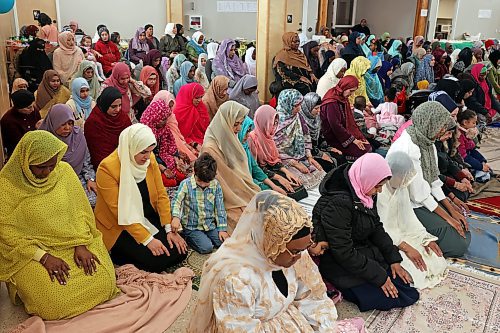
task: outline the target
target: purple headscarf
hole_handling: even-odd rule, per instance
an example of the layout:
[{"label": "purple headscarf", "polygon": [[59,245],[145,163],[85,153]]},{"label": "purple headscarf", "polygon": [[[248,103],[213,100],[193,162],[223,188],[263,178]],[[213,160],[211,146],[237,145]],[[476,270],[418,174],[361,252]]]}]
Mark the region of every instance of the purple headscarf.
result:
[{"label": "purple headscarf", "polygon": [[70,164],[78,176],[81,173],[87,150],[87,145],[85,137],[82,130],[77,126],[73,126],[73,129],[67,137],[63,137],[56,134],[56,130],[61,126],[70,120],[76,121],[75,120],[73,112],[69,106],[65,104],[55,104],[49,111],[39,129],[50,132],[69,146],[62,160]]},{"label": "purple headscarf", "polygon": [[145,33],[145,29],[143,27],[139,27],[136,32],[135,35],[135,36],[132,40],[132,49],[140,51],[144,51],[147,53],[149,50],[149,46],[146,39],[142,41],[139,40],[139,38],[140,34]]},{"label": "purple headscarf", "polygon": [[223,75],[235,81],[239,81],[245,74],[248,74],[246,68],[241,60],[238,56],[234,55],[232,59],[229,57],[229,53],[232,46],[235,45],[235,41],[231,39],[225,39],[221,44],[218,49],[217,53],[212,63],[218,75]]}]

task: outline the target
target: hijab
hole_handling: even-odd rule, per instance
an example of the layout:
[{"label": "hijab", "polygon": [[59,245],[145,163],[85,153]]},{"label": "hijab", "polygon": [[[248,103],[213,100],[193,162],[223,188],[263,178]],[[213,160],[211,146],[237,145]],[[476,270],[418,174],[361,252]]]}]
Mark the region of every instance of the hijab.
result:
[{"label": "hijab", "polygon": [[361,45],[362,49],[366,57],[370,56],[372,55],[372,51],[369,49],[369,45],[370,47],[372,41],[376,38],[375,35],[371,34],[367,39],[366,42]]},{"label": "hijab", "polygon": [[392,70],[392,64],[389,62],[384,60],[382,63],[381,67],[377,73],[381,83],[382,83],[383,89],[389,89],[391,86],[391,80],[387,73],[391,70]]},{"label": "hijab", "polygon": [[146,39],[145,38],[142,42],[139,38],[141,34],[145,33],[145,31],[144,27],[138,27],[136,31],[135,35],[132,39],[131,43],[132,49],[139,51],[142,51],[146,53],[149,51],[149,46]]},{"label": "hijab", "polygon": [[19,90],[23,89],[25,88],[20,88],[21,85],[26,85],[26,87],[28,87],[28,83],[25,79],[21,78],[17,78],[13,81],[12,88],[10,94],[11,94]]},{"label": "hijab", "polygon": [[245,64],[246,64],[250,75],[252,75],[256,76],[256,60],[253,59],[253,54],[255,51],[255,47],[251,47],[246,51],[245,56]]},{"label": "hijab", "polygon": [[181,64],[180,71],[180,77],[176,81],[174,84],[174,95],[177,96],[181,87],[189,83],[195,82],[194,81],[194,76],[193,78],[189,78],[189,73],[193,67],[195,67],[190,61],[186,61]]},{"label": "hijab", "polygon": [[437,135],[441,130],[449,122],[450,114],[448,110],[440,103],[436,101],[428,101],[418,106],[412,114],[412,118],[413,124],[409,126],[406,130],[410,136],[413,143],[419,147],[421,155],[420,160],[424,179],[430,184],[437,180],[440,173],[439,170],[434,145],[435,140]]},{"label": "hijab", "polygon": [[437,91],[443,91],[457,103],[461,102],[463,96],[460,96],[461,88],[459,81],[456,78],[452,77],[447,77],[438,81],[434,90]]},{"label": "hijab", "polygon": [[235,45],[235,41],[231,39],[224,39],[218,49],[215,57],[213,60],[212,65],[216,73],[226,76],[235,81],[237,81],[246,74],[246,70],[244,65],[240,58],[235,54],[233,58],[229,58],[229,53],[231,48]]},{"label": "hijab", "polygon": [[364,56],[364,53],[362,48],[356,43],[356,38],[364,36],[364,34],[354,31],[349,35],[348,40],[348,45],[343,49],[342,54],[343,56],[346,55]]},{"label": "hijab", "polygon": [[140,74],[140,81],[142,81],[147,87],[147,81],[152,75],[156,75],[157,79],[155,84],[153,87],[149,87],[151,91],[151,96],[154,96],[159,91],[160,85],[160,77],[157,70],[153,67],[148,65],[143,67]]},{"label": "hijab", "polygon": [[43,121],[39,129],[50,132],[67,145],[67,149],[62,159],[64,161],[70,164],[74,171],[79,176],[82,170],[86,155],[87,149],[87,145],[85,137],[81,128],[77,126],[73,126],[71,133],[66,137],[59,136],[55,131],[64,124],[71,120],[75,122],[73,112],[69,106],[65,104],[57,104],[52,107]]},{"label": "hijab", "polygon": [[71,84],[72,99],[73,99],[76,109],[78,115],[84,115],[84,119],[87,119],[90,115],[92,103],[92,98],[89,92],[89,96],[83,100],[80,96],[80,92],[82,88],[90,88],[88,81],[81,77],[78,77],[73,80]]},{"label": "hijab", "polygon": [[350,75],[354,76],[358,79],[359,83],[358,89],[349,97],[350,101],[353,102],[355,97],[359,96],[363,96],[368,99],[366,91],[366,84],[365,75],[371,67],[371,62],[366,57],[362,56],[357,56],[351,63],[349,68],[344,75],[348,76]]},{"label": "hijab", "polygon": [[464,64],[465,69],[466,68],[470,66],[472,63],[473,58],[473,54],[471,48],[467,47],[464,47],[459,53],[457,58],[457,62],[461,60]]},{"label": "hijab", "polygon": [[120,84],[119,81],[120,77],[126,74],[131,75],[129,66],[123,62],[119,62],[114,65],[111,76],[104,81],[104,85],[110,87],[114,87],[118,89],[122,95],[122,112],[128,115],[132,106],[131,105],[129,96],[128,96],[130,87],[128,83],[124,85]]},{"label": "hijab", "polygon": [[93,70],[93,76],[90,81],[86,81],[88,82],[89,90],[89,94],[92,98],[92,99],[96,100],[99,95],[99,93],[101,86],[97,76],[96,67],[94,63],[88,60],[83,60],[80,64],[77,71],[73,77],[76,78],[83,78],[83,74],[87,69],[92,68]]},{"label": "hijab", "polygon": [[219,44],[214,42],[212,42],[207,45],[207,51],[208,59],[210,60],[215,58],[219,47]]},{"label": "hijab", "polygon": [[337,85],[340,80],[337,75],[343,68],[347,69],[347,63],[344,59],[340,58],[336,58],[330,64],[325,74],[319,80],[317,89],[316,93],[322,98],[323,98],[329,89],[333,88]]},{"label": "hijab", "polygon": [[305,95],[302,102],[301,107],[300,113],[303,119],[307,125],[311,139],[316,141],[319,139],[321,127],[321,123],[319,111],[317,115],[313,115],[312,111],[318,104],[321,100],[320,96],[317,93],[311,92]]},{"label": "hijab", "polygon": [[303,48],[303,52],[306,57],[307,61],[313,72],[318,78],[321,76],[321,71],[319,59],[319,55],[315,57],[312,52],[312,49],[319,46],[318,42],[313,40],[306,43],[302,48]]},{"label": "hijab", "polygon": [[377,186],[379,183],[392,176],[391,170],[388,164],[381,155],[374,153],[366,153],[355,161],[349,169],[348,176],[351,184],[357,196],[360,200],[364,207],[370,209],[374,208],[374,201],[372,196],[367,195],[367,193]]},{"label": "hijab", "polygon": [[271,165],[275,165],[281,161],[274,139],[277,127],[274,124],[278,117],[277,111],[272,107],[268,105],[263,105],[256,110],[254,117],[254,124],[255,126],[253,130],[249,135],[248,142],[250,150],[260,166]]},{"label": "hijab", "polygon": [[484,64],[480,63],[476,64],[472,67],[471,74],[475,80],[478,85],[483,91],[485,99],[484,106],[488,111],[490,115],[491,116],[495,114],[496,112],[492,107],[491,93],[491,89],[488,84],[486,78],[484,80],[480,80],[479,76],[484,70]]},{"label": "hijab", "polygon": [[200,37],[205,35],[200,31],[196,31],[192,36],[191,40],[187,43],[192,46],[198,55],[206,52],[204,47],[204,40],[201,44],[198,42]]},{"label": "hijab", "polygon": [[173,38],[177,37],[175,36],[177,35],[173,33],[173,29],[176,27],[175,24],[176,23],[167,23],[166,27],[164,32],[166,36],[167,35]]},{"label": "hijab", "polygon": [[176,98],[176,106],[174,110],[179,126],[181,132],[185,138],[187,143],[197,142],[198,144],[202,144],[205,132],[210,122],[210,120],[206,106],[201,100],[197,107],[193,103],[193,98],[204,95],[204,89],[199,83],[188,83],[180,88],[179,92]]},{"label": "hijab", "polygon": [[62,82],[58,89],[52,89],[49,83],[55,75],[61,78],[57,71],[53,70],[46,70],[41,83],[38,87],[36,95],[35,103],[38,109],[40,110],[44,108],[46,104],[50,102],[57,94],[61,90]]},{"label": "hijab", "polygon": [[423,80],[427,80],[430,83],[434,83],[435,79],[433,67],[429,66],[431,61],[434,56],[431,54],[429,54],[425,56],[417,70],[416,77],[416,81],[418,82]]},{"label": "hijab", "polygon": [[186,56],[183,54],[177,54],[179,55],[175,56],[172,64],[172,67],[177,70],[180,70],[181,65],[187,60]]},{"label": "hijab", "polygon": [[59,44],[59,48],[54,51],[54,57],[58,57],[59,60],[56,62],[59,68],[57,69],[60,75],[62,83],[66,83],[67,80],[71,78],[73,74],[77,71],[80,62],[84,60],[84,56],[82,50],[77,46],[75,41],[73,46],[68,46],[68,41],[71,39],[75,40],[72,32],[67,31],[59,34],[58,39]]},{"label": "hijab", "polygon": [[401,46],[402,46],[402,42],[401,41],[396,39],[392,44],[389,50],[388,49],[388,54],[392,57],[397,57],[401,59],[402,59],[402,57],[400,53],[397,49]]},{"label": "hijab", "polygon": [[282,37],[283,44],[283,48],[276,54],[273,65],[274,69],[280,61],[288,66],[302,68],[310,72],[312,70],[305,55],[300,50],[291,50],[291,44],[296,37],[298,37],[298,34],[294,32],[286,32]]},{"label": "hijab", "polygon": [[366,72],[364,76],[366,84],[366,91],[369,98],[380,103],[384,101],[384,91],[381,82],[376,72],[373,71],[378,67],[381,67],[382,62],[380,58],[376,56],[372,56],[368,58],[371,64],[370,69]]},{"label": "hijab", "polygon": [[243,105],[249,109],[249,115],[252,119],[255,112],[260,105],[260,103],[257,90],[248,95],[245,94],[243,90],[257,87],[258,83],[257,79],[254,75],[246,74],[238,81],[231,91],[229,95],[229,99],[237,102]]},{"label": "hijab", "polygon": [[41,70],[42,72],[49,69],[52,69],[52,64],[50,60],[45,52],[45,40],[38,38],[36,38],[29,42],[29,46],[19,55],[19,65],[24,67],[35,68]]},{"label": "hijab", "polygon": [[209,113],[210,119],[213,119],[219,108],[223,103],[229,100],[229,96],[227,92],[229,83],[229,78],[225,76],[219,75],[214,78],[211,83],[204,96],[203,97],[203,101],[207,108]]}]

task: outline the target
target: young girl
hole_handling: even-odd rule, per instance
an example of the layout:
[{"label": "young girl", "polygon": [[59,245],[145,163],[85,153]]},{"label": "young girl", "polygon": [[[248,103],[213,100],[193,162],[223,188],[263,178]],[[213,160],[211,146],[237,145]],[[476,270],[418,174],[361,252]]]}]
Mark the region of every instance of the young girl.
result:
[{"label": "young girl", "polygon": [[395,126],[399,128],[405,121],[404,116],[398,115],[398,106],[395,102],[397,93],[397,89],[393,87],[386,90],[385,93],[384,100],[385,102],[380,104],[374,111],[377,121],[380,126],[386,125],[390,125]]},{"label": "young girl", "polygon": [[206,91],[209,87],[210,83],[206,74],[205,67],[207,60],[207,53],[203,53],[199,55],[198,60],[198,66],[195,72],[195,81],[201,84],[204,88]]},{"label": "young girl", "polygon": [[481,182],[487,182],[490,178],[490,174],[492,171],[487,163],[487,161],[483,155],[476,149],[476,145],[474,140],[475,132],[469,130],[476,128],[477,122],[477,115],[474,111],[467,109],[458,114],[457,118],[459,125],[460,136],[459,139],[460,144],[457,150],[467,164],[471,165],[473,171],[472,173],[475,177],[476,181]]},{"label": "young girl", "polygon": [[94,63],[97,70],[97,74],[99,81],[103,82],[106,78],[103,71],[102,64],[96,60],[100,57],[103,56],[98,52],[96,50],[92,49],[92,39],[90,36],[86,35],[81,39],[80,43],[80,47],[85,51],[86,51],[85,55],[85,59],[90,61]]}]

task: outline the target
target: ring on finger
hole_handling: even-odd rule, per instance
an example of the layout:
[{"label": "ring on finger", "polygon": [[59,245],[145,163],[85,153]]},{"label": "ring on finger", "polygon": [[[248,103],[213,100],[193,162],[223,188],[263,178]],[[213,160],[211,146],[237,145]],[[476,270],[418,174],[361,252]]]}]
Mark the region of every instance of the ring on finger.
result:
[{"label": "ring on finger", "polygon": [[56,270],[52,271],[52,274],[58,274],[58,272],[59,271]]}]

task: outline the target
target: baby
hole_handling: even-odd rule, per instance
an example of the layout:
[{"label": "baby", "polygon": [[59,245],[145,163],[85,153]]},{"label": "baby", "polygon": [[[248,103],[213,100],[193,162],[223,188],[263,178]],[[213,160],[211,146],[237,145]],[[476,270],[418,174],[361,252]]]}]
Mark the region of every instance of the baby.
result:
[{"label": "baby", "polygon": [[86,60],[92,61],[95,65],[97,70],[97,74],[99,81],[104,81],[106,78],[103,71],[102,64],[96,60],[101,57],[102,57],[102,55],[96,51],[92,49],[92,38],[89,36],[85,36],[81,39],[80,43],[80,47],[84,50]]},{"label": "baby", "polygon": [[405,118],[398,114],[398,105],[395,103],[397,92],[396,88],[392,87],[385,91],[384,103],[379,104],[377,108],[374,111],[374,113],[381,113],[376,115],[376,120],[379,125],[392,125],[398,128],[405,122]]}]

